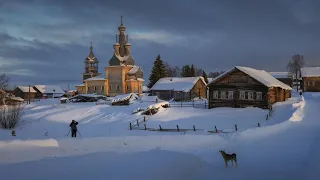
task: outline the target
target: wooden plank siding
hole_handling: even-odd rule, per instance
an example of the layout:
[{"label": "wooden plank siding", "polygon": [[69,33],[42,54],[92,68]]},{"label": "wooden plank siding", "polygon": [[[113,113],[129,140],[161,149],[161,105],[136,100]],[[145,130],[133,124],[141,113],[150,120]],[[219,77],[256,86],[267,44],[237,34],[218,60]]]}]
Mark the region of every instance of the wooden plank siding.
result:
[{"label": "wooden plank siding", "polygon": [[195,84],[191,90],[186,92],[181,91],[167,90],[151,90],[151,94],[154,96],[159,96],[157,97],[163,100],[169,100],[173,98],[174,98],[175,101],[189,101],[197,97],[199,97],[199,93],[200,93],[200,97],[205,98],[207,97],[207,92],[206,94],[207,89],[206,85],[200,78]]},{"label": "wooden plank siding", "polygon": [[304,92],[320,92],[320,77],[304,77],[302,78],[303,84],[302,82],[303,86],[302,88]]},{"label": "wooden plank siding", "polygon": [[[209,91],[209,108],[222,107],[235,107],[233,108],[251,106],[263,108],[268,108],[269,102],[272,103],[284,101],[291,96],[291,91],[276,87],[272,87],[270,88],[261,83],[248,75],[237,69],[234,69],[228,73],[223,77],[215,82],[208,85]],[[218,97],[216,97],[218,91]],[[219,92],[220,94],[221,97],[219,97]],[[224,97],[221,96],[224,95]]]},{"label": "wooden plank siding", "polygon": [[[29,92],[23,92],[21,89],[17,88],[13,91],[14,96],[19,97],[26,100],[29,98]],[[36,97],[36,92],[30,92],[30,99],[35,99]]]}]

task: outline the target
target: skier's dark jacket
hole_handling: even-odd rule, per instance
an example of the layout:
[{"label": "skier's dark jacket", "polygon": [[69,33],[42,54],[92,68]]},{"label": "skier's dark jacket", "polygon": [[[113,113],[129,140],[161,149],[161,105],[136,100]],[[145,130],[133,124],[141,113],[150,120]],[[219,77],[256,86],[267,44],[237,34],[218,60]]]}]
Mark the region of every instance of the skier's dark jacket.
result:
[{"label": "skier's dark jacket", "polygon": [[69,126],[70,126],[72,130],[77,130],[77,128],[78,122],[73,120],[70,124]]}]

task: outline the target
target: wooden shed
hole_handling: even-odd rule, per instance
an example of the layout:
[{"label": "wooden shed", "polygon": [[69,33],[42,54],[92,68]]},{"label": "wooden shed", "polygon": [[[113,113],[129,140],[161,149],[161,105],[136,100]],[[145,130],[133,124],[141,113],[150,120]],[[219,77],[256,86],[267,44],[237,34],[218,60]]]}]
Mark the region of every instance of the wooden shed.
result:
[{"label": "wooden shed", "polygon": [[36,94],[37,92],[32,88],[34,87],[30,87],[30,91],[28,86],[19,86],[15,88],[13,92],[13,93],[15,97],[19,97],[25,100],[28,100],[30,94],[30,99],[34,99],[36,98]]},{"label": "wooden shed", "polygon": [[165,77],[167,78],[162,78],[157,81],[150,90],[151,90],[152,95],[157,97],[163,100],[168,100],[173,99],[176,101],[189,101],[193,99],[194,98],[199,97],[206,98],[206,84],[203,78],[201,77]]},{"label": "wooden shed", "polygon": [[320,67],[304,67],[302,68],[301,69],[302,87],[303,91],[306,92],[320,92]]},{"label": "wooden shed", "polygon": [[210,83],[208,84],[209,92],[209,108],[222,107],[244,107],[251,106],[263,108],[268,108],[270,104],[277,102],[281,102],[291,97],[291,92],[292,88],[289,86],[276,79],[264,70],[258,70],[247,67],[237,66],[232,69],[222,74],[216,78]]}]

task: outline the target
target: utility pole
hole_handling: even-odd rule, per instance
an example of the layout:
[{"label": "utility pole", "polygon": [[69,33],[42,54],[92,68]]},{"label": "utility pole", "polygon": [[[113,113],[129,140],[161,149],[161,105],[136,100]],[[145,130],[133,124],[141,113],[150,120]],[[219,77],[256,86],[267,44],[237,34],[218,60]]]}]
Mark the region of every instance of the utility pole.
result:
[{"label": "utility pole", "polygon": [[29,83],[29,87],[28,98],[28,104],[30,104],[30,85]]}]

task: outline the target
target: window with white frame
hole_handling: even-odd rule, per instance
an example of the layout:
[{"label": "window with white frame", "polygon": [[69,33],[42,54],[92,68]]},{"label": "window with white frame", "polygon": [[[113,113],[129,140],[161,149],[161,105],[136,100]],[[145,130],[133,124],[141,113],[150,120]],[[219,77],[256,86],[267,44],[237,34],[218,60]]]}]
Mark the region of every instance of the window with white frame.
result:
[{"label": "window with white frame", "polygon": [[225,91],[221,91],[221,99],[226,99],[227,95],[226,97],[226,92]]},{"label": "window with white frame", "polygon": [[308,81],[308,86],[314,86],[315,84],[315,82],[313,81]]},{"label": "window with white frame", "polygon": [[218,99],[218,91],[213,91],[213,95],[214,99]]},{"label": "window with white frame", "polygon": [[222,98],[221,97],[221,91],[218,91],[218,99]]},{"label": "window with white frame", "polygon": [[228,97],[227,95],[228,99],[233,99],[233,91],[228,91]]},{"label": "window with white frame", "polygon": [[101,86],[101,91],[105,90],[104,89],[104,86]]},{"label": "window with white frame", "polygon": [[256,92],[256,100],[262,100],[262,92]]},{"label": "window with white frame", "polygon": [[254,93],[252,92],[248,92],[248,98],[249,100],[253,100],[254,98]]},{"label": "window with white frame", "polygon": [[118,84],[117,86],[117,90],[120,90],[120,86]]},{"label": "window with white frame", "polygon": [[98,90],[97,89],[95,85],[94,87],[94,91]]},{"label": "window with white frame", "polygon": [[245,91],[240,91],[239,98],[241,100],[245,100]]},{"label": "window with white frame", "polygon": [[109,87],[109,90],[113,89],[112,88],[111,84]]}]

